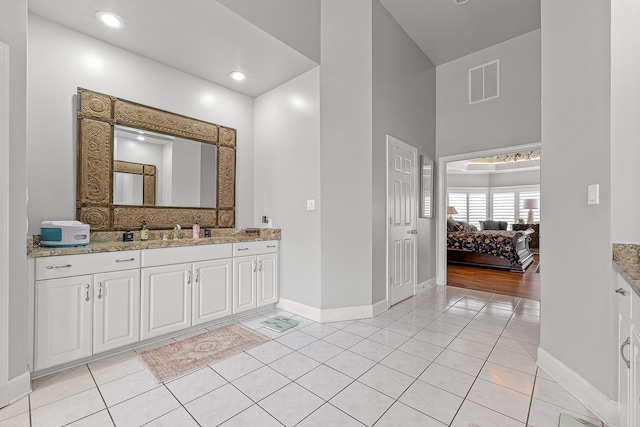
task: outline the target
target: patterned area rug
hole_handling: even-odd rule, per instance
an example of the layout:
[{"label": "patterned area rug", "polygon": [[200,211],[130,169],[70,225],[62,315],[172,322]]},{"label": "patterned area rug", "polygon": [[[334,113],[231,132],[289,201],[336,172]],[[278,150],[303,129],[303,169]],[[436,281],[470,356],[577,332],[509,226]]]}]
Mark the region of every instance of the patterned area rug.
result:
[{"label": "patterned area rug", "polygon": [[239,324],[234,324],[210,331],[177,342],[141,352],[137,355],[141,361],[154,376],[159,383],[164,382],[224,358],[228,357],[269,340],[270,339]]}]

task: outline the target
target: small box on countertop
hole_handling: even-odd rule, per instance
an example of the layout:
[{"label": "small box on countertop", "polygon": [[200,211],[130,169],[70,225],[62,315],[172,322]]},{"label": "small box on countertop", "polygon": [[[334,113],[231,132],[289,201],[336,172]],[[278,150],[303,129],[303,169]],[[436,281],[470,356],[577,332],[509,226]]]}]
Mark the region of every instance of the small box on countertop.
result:
[{"label": "small box on countertop", "polygon": [[90,240],[90,226],[79,221],[42,221],[41,226],[41,231],[40,246],[63,247],[84,246],[89,244]]}]

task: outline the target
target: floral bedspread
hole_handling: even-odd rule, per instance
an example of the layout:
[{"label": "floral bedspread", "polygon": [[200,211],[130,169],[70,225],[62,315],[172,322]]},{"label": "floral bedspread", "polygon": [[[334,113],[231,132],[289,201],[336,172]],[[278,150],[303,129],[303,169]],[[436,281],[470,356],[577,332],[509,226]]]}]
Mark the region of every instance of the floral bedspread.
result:
[{"label": "floral bedspread", "polygon": [[505,231],[488,230],[484,231],[456,231],[447,233],[447,248],[450,249],[464,250],[496,256],[511,261],[517,261],[518,257],[512,243],[513,238],[519,231]]}]

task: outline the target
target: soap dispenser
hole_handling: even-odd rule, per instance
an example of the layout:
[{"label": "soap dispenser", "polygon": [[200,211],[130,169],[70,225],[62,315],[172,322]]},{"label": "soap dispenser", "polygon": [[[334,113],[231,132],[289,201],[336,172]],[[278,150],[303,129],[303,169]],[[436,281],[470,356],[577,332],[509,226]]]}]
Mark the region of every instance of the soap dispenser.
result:
[{"label": "soap dispenser", "polygon": [[140,233],[140,239],[141,241],[145,241],[148,240],[149,236],[149,232],[146,221],[144,219],[142,222],[142,225]]},{"label": "soap dispenser", "polygon": [[194,222],[192,230],[192,235],[193,239],[198,239],[199,237],[200,231],[200,227],[198,223],[197,218]]}]

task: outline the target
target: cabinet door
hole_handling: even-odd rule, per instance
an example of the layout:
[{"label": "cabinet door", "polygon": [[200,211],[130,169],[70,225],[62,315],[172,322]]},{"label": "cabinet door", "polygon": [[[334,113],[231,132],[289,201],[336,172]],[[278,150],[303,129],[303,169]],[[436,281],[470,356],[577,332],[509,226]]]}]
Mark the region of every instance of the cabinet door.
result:
[{"label": "cabinet door", "polygon": [[36,352],[35,369],[37,370],[79,359],[91,355],[92,288],[92,275],[36,281]]},{"label": "cabinet door", "polygon": [[632,355],[631,350],[631,346],[627,340],[630,340],[630,331],[631,333],[630,321],[626,316],[618,314],[618,385],[619,411],[620,427],[627,427],[631,426],[629,417],[630,413],[630,400],[631,396],[630,383],[631,371],[623,358],[629,359]]},{"label": "cabinet door", "polygon": [[211,321],[232,314],[232,258],[202,262],[194,264],[194,284],[193,289],[192,324],[195,325]]},{"label": "cabinet door", "polygon": [[147,268],[142,268],[141,319],[141,336],[142,340],[180,330],[191,326],[191,283],[192,277],[191,264],[178,264],[176,265]]},{"label": "cabinet door", "polygon": [[139,341],[140,333],[140,271],[136,269],[124,271],[100,274],[94,275],[94,313],[93,336],[93,354],[129,344]]},{"label": "cabinet door", "polygon": [[632,344],[631,347],[631,355],[632,359],[631,363],[632,367],[632,375],[630,387],[631,392],[630,401],[631,401],[630,408],[630,425],[635,426],[640,425],[640,348],[640,335],[638,330],[634,325],[631,340]]},{"label": "cabinet door", "polygon": [[257,285],[257,305],[258,307],[278,302],[278,254],[276,253],[257,255],[258,268]]},{"label": "cabinet door", "polygon": [[233,314],[238,313],[252,309],[257,307],[256,302],[256,277],[257,263],[255,255],[246,257],[237,257],[233,259],[234,268],[233,281]]}]

